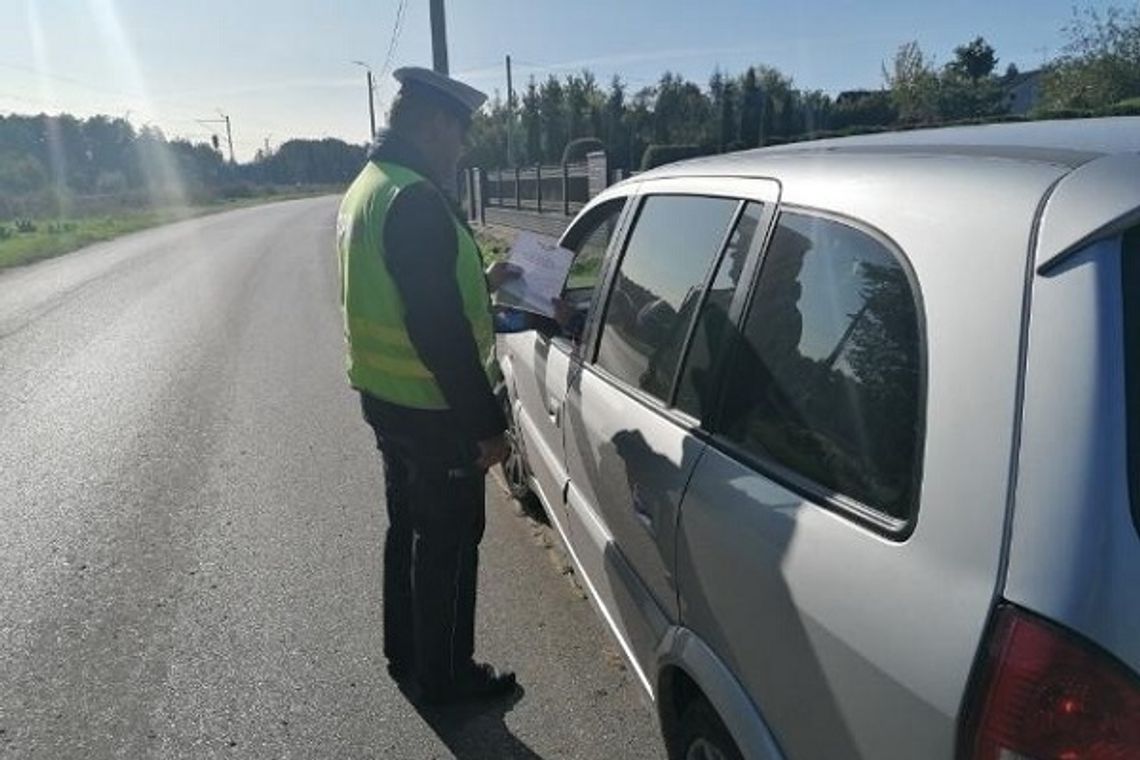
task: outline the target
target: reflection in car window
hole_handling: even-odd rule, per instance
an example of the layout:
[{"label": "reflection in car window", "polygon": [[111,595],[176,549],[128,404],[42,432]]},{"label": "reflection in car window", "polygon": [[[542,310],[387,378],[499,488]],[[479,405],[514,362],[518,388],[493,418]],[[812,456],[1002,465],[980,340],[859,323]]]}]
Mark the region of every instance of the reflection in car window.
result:
[{"label": "reflection in car window", "polygon": [[780,464],[818,484],[899,519],[910,517],[916,496],[920,421],[920,351],[917,306],[905,270],[889,250],[870,236],[838,222],[787,213],[781,217],[762,267],[746,324],[743,344],[730,371],[725,411],[726,435],[744,448]]},{"label": "reflection in car window", "polygon": [[678,389],[675,406],[699,419],[710,409],[708,403],[715,390],[713,382],[713,368],[718,352],[725,347],[731,302],[750,250],[764,232],[762,226],[763,204],[752,202],[747,205],[734,230],[719,264],[716,276],[705,300],[691,341]]},{"label": "reflection in car window", "polygon": [[722,245],[738,203],[731,199],[688,196],[650,196],[644,203],[627,245],[608,305],[597,360],[600,365],[621,379],[661,399],[667,399],[689,323],[694,316],[706,274]]},{"label": "reflection in car window", "polygon": [[624,198],[611,202],[596,210],[591,220],[586,220],[586,225],[594,225],[593,229],[571,246],[576,255],[570,270],[565,288],[570,290],[595,288],[600,278],[606,251],[617,225],[624,203]]}]

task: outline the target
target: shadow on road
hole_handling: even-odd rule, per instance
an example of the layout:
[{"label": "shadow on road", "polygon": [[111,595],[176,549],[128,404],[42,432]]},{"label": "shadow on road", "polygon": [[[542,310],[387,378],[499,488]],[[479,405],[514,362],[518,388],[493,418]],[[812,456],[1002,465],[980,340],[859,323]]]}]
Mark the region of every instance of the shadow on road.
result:
[{"label": "shadow on road", "polygon": [[487,758],[529,760],[543,760],[540,756],[512,733],[506,725],[505,717],[524,696],[525,691],[520,684],[513,695],[497,702],[437,708],[419,704],[417,700],[409,698],[411,704],[447,747],[457,760],[483,760]]}]

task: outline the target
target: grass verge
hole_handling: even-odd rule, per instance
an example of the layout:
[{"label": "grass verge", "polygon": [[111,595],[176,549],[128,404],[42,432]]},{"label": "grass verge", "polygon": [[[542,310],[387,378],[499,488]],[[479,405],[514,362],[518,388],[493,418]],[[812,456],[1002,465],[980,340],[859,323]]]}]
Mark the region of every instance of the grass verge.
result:
[{"label": "grass verge", "polygon": [[19,231],[16,222],[0,223],[0,269],[26,264],[68,253],[94,243],[105,241],[144,229],[206,215],[279,201],[311,197],[328,193],[328,188],[310,193],[303,192],[232,200],[191,207],[151,209],[125,213],[58,220],[33,220],[27,231]]}]

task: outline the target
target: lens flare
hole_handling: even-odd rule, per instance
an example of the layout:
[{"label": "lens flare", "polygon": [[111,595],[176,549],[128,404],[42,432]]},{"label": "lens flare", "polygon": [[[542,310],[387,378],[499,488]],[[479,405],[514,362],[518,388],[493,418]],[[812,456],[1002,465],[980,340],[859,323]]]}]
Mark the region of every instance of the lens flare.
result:
[{"label": "lens flare", "polygon": [[[140,93],[144,110],[148,113],[154,113],[152,101],[131,40],[123,26],[114,0],[87,0],[88,8],[93,17],[106,54],[117,71],[121,80],[131,91]],[[156,205],[187,206],[187,195],[185,183],[176,163],[165,141],[156,132],[151,139],[137,140],[140,162],[152,203]]]}]

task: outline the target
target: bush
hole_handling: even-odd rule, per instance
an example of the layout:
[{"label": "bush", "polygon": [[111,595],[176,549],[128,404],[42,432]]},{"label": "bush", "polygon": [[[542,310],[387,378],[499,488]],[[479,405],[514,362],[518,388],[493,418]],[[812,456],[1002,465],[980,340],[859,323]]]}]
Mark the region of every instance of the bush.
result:
[{"label": "bush", "polygon": [[6,225],[0,225],[0,240],[5,240],[11,238],[13,234],[12,230]]},{"label": "bush", "polygon": [[222,186],[218,192],[219,197],[226,199],[244,199],[256,196],[256,188],[252,183],[246,182],[233,182]]},{"label": "bush", "polygon": [[585,137],[573,140],[568,143],[565,148],[562,155],[562,163],[565,164],[584,161],[588,153],[599,151],[606,151],[605,145],[600,139],[593,137]]},{"label": "bush", "polygon": [[60,221],[56,222],[53,222],[48,225],[47,232],[50,234],[62,234],[74,232],[78,229],[78,225],[75,222]]},{"label": "bush", "polygon": [[1039,109],[1032,112],[1032,118],[1036,120],[1057,120],[1089,118],[1096,115],[1094,111],[1086,109],[1064,108],[1057,108],[1055,109]]},{"label": "bush", "polygon": [[1140,115],[1140,97],[1128,99],[1115,104],[1104,110],[1104,115],[1121,116],[1129,116]]},{"label": "bush", "polygon": [[705,153],[699,145],[651,145],[646,148],[641,161],[641,171],[646,171],[653,168],[680,160],[701,156]]},{"label": "bush", "polygon": [[17,233],[28,234],[35,233],[37,230],[37,226],[31,219],[17,219],[15,223]]}]

